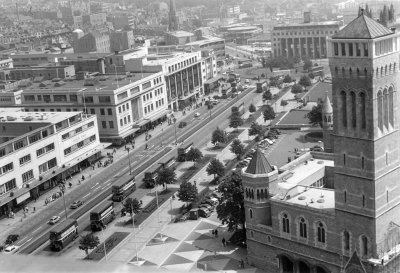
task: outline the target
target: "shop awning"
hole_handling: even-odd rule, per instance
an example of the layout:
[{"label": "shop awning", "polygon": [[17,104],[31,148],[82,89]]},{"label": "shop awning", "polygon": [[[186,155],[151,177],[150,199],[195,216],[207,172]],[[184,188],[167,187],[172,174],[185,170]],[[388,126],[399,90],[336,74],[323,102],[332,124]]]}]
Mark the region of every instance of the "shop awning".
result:
[{"label": "shop awning", "polygon": [[27,199],[31,196],[30,191],[29,191],[24,194],[16,198],[17,205],[18,204],[19,204],[26,200]]},{"label": "shop awning", "polygon": [[165,110],[161,111],[160,113],[158,113],[151,117],[148,117],[147,119],[153,122],[154,121],[155,121],[162,117],[167,115],[170,111],[171,110]]},{"label": "shop awning", "polygon": [[133,128],[139,128],[145,125],[150,122],[152,121],[148,119],[143,119],[137,122],[137,123],[133,125]]}]

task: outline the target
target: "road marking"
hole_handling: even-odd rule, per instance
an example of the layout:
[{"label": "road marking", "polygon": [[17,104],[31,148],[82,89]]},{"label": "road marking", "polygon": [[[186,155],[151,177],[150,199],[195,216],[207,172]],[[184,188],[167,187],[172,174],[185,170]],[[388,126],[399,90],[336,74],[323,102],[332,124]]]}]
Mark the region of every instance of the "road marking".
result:
[{"label": "road marking", "polygon": [[38,227],[38,228],[32,231],[32,233],[34,233],[40,229],[41,229],[41,226]]},{"label": "road marking", "polygon": [[95,185],[91,187],[91,189],[95,188],[99,183],[96,183]]},{"label": "road marking", "polygon": [[83,199],[90,195],[92,193],[89,193],[87,194],[82,197]]},{"label": "road marking", "polygon": [[26,241],[25,243],[31,242],[30,241],[34,238],[32,236],[31,238]]}]

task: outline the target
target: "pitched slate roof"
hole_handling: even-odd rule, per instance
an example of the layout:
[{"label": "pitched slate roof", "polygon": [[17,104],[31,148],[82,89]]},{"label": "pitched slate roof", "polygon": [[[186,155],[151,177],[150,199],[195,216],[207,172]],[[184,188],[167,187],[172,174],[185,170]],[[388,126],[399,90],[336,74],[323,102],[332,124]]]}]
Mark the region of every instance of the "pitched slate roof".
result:
[{"label": "pitched slate roof", "polygon": [[394,33],[388,28],[376,21],[363,14],[362,14],[352,21],[346,26],[341,30],[332,36],[333,39],[372,39],[392,34]]},{"label": "pitched slate roof", "polygon": [[248,168],[247,166],[246,173],[247,173],[255,175],[260,174],[265,174],[269,173],[274,170],[270,164],[269,163],[267,159],[260,149],[257,149],[249,163]]}]

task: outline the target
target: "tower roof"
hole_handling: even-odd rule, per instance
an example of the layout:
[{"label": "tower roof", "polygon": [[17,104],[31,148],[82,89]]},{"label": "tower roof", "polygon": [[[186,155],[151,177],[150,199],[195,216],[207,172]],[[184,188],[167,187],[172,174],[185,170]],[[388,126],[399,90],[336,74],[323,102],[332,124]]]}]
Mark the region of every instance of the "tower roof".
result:
[{"label": "tower roof", "polygon": [[326,91],[325,100],[324,98],[322,109],[322,113],[333,113],[333,109],[328,95],[328,91]]},{"label": "tower roof", "polygon": [[376,21],[363,14],[362,14],[352,21],[346,26],[341,30],[332,36],[333,39],[372,39],[392,34],[394,33],[388,28]]},{"label": "tower roof", "polygon": [[266,174],[272,172],[273,170],[272,166],[269,163],[267,159],[260,149],[257,149],[249,163],[248,168],[247,166],[246,173],[247,173],[255,175],[260,174]]}]

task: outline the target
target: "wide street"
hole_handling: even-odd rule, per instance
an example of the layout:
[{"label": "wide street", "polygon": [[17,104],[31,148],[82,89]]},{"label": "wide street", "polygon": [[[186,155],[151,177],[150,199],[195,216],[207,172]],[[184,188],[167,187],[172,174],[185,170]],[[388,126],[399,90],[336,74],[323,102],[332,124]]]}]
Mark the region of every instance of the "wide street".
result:
[{"label": "wide street", "polygon": [[[74,218],[83,215],[78,221],[80,228],[85,227],[84,221],[88,218],[84,213],[90,210],[97,204],[110,197],[111,193],[110,189],[111,185],[110,180],[115,176],[119,176],[123,174],[129,173],[129,164],[126,157],[114,162],[111,166],[104,168],[102,172],[96,174],[80,185],[75,185],[80,189],[67,194],[65,199],[67,207],[75,200],[86,200],[86,204],[79,209],[74,211],[67,209],[68,217]],[[50,204],[48,208],[37,213],[34,218],[29,220],[29,225],[23,224],[8,233],[16,233],[21,235],[20,245],[22,253],[28,253],[39,246],[45,238],[48,239],[48,232],[52,227],[46,223],[49,218],[54,215],[64,216],[64,205],[62,199],[58,200]],[[210,113],[204,106],[195,110],[201,114],[199,118],[194,118],[192,113],[186,115],[185,119],[189,125],[182,130],[177,128],[177,134],[178,142],[195,125],[202,122],[206,124],[186,139],[185,143],[195,142],[195,146],[200,146],[208,141],[214,128],[218,126],[222,128],[226,127],[230,113],[230,107],[224,111],[221,115],[214,117],[214,113],[224,106],[222,101],[217,107],[213,108],[211,112],[213,119],[209,123]],[[162,149],[161,145],[171,144],[175,143],[175,130],[174,126],[167,126],[160,135],[154,135],[148,144],[149,149],[144,151],[144,144],[140,147],[136,147],[135,151],[130,153],[133,172],[145,162]],[[136,178],[138,189],[132,196],[139,199],[149,191],[141,187],[143,176],[139,173]],[[239,102],[245,101],[245,107],[248,107],[254,94],[253,92],[249,92],[242,97]],[[173,149],[165,155],[165,159],[169,158],[177,154],[177,148],[172,144]],[[162,157],[157,159],[162,161]]]}]

